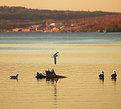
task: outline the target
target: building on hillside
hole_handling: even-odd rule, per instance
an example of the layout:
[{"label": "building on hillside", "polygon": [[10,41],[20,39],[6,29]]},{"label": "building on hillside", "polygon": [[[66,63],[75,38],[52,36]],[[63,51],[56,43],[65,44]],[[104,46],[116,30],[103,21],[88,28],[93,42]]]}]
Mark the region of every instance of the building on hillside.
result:
[{"label": "building on hillside", "polygon": [[63,23],[51,23],[50,26],[57,27],[63,26]]},{"label": "building on hillside", "polygon": [[61,31],[57,28],[55,26],[52,30],[52,32],[59,32]]},{"label": "building on hillside", "polygon": [[39,29],[37,28],[41,25],[31,25],[31,29],[34,29],[36,31]]},{"label": "building on hillside", "polygon": [[16,28],[11,30],[14,32],[17,32],[22,31],[22,28]]},{"label": "building on hillside", "polygon": [[31,31],[32,30],[36,31],[41,30],[47,26],[43,25],[32,25],[31,27]]},{"label": "building on hillside", "polygon": [[30,32],[30,29],[25,28],[21,30],[23,31],[21,32]]}]

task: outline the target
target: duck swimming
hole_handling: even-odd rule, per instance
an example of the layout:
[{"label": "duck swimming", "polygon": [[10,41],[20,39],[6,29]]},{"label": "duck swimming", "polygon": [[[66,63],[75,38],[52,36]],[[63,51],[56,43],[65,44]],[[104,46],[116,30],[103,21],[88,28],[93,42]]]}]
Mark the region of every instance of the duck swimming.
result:
[{"label": "duck swimming", "polygon": [[104,79],[104,72],[102,70],[102,74],[99,75],[99,79]]},{"label": "duck swimming", "polygon": [[113,71],[115,72],[111,75],[111,79],[116,79],[117,73],[116,75],[116,71]]},{"label": "duck swimming", "polygon": [[15,75],[17,76],[10,76],[10,79],[18,79],[19,74]]}]

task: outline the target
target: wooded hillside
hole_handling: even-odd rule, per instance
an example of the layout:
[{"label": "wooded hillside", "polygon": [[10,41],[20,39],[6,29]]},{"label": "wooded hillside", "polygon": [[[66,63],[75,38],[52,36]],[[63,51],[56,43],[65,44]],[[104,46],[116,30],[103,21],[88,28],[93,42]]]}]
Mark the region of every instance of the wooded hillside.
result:
[{"label": "wooded hillside", "polygon": [[31,20],[35,21],[48,19],[57,20],[65,20],[74,19],[83,18],[94,17],[107,15],[118,14],[116,13],[110,12],[94,11],[96,12],[82,11],[67,11],[69,10],[65,11],[49,10],[42,10],[34,9],[30,9],[23,7],[12,7],[4,6],[0,6],[0,19],[9,20],[18,20],[16,19],[23,20]]},{"label": "wooded hillside", "polygon": [[69,30],[78,32],[85,31],[94,31],[106,29],[109,31],[121,31],[121,15],[120,13],[108,12],[96,11],[92,12],[88,11],[72,11],[66,10],[66,11],[48,10],[30,9],[23,7],[16,7],[0,6],[0,29],[1,31],[5,29],[11,29],[15,28],[20,27],[24,28],[25,27],[36,24],[41,24],[45,25],[47,23],[58,22],[62,22],[65,26],[65,28]]}]

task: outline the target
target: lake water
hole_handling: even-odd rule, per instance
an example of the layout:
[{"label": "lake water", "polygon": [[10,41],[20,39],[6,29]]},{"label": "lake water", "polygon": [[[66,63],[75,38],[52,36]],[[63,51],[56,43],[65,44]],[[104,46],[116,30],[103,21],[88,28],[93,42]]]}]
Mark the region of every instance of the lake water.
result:
[{"label": "lake water", "polygon": [[[0,86],[0,109],[35,109],[39,108],[44,109],[121,109],[121,47],[121,33],[68,33],[0,33]],[[57,74],[67,76],[68,78],[59,79],[58,81],[42,79],[38,80],[35,78],[36,72],[43,72],[49,68],[50,69],[54,68]],[[59,55],[57,59],[57,65],[54,65],[53,58],[52,60],[51,55],[58,51]],[[116,70],[118,75],[116,80],[112,80],[110,77],[114,70]],[[11,80],[9,75],[15,75],[19,72],[19,80]],[[97,77],[103,70],[105,73],[105,80],[101,80]]]}]

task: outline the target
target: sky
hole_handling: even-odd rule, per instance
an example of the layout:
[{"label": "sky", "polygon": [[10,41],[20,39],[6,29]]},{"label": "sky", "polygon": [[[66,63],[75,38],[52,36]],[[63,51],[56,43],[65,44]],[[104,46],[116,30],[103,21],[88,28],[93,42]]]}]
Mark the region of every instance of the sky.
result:
[{"label": "sky", "polygon": [[39,9],[43,9],[58,10],[67,10],[82,11],[82,10],[85,11],[101,11],[116,12],[121,12],[121,0],[0,0],[0,6],[20,6],[28,8]]}]

